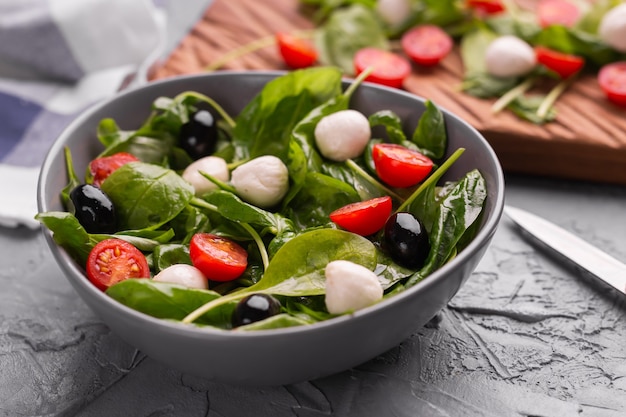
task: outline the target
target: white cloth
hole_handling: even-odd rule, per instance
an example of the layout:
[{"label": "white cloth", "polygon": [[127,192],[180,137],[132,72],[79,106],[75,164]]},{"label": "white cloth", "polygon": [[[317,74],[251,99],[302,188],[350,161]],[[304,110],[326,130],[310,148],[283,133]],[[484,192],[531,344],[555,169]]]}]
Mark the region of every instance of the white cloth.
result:
[{"label": "white cloth", "polygon": [[36,192],[39,169],[50,146],[66,125],[81,112],[91,105],[116,93],[126,78],[135,73],[135,80],[145,80],[147,68],[163,54],[166,27],[163,1],[136,0],[0,0],[0,196],[0,226],[13,227],[20,225],[35,228],[40,224],[33,219],[37,211]]}]

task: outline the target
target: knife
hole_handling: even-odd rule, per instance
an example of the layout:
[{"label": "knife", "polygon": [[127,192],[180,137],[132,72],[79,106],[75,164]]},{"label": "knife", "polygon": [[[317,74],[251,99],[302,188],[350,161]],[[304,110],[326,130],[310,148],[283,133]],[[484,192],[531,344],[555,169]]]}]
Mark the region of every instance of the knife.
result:
[{"label": "knife", "polygon": [[626,265],[618,260],[583,240],[579,237],[552,223],[536,215],[521,209],[505,205],[504,213],[524,232],[571,264],[616,289],[623,294],[626,294]]}]

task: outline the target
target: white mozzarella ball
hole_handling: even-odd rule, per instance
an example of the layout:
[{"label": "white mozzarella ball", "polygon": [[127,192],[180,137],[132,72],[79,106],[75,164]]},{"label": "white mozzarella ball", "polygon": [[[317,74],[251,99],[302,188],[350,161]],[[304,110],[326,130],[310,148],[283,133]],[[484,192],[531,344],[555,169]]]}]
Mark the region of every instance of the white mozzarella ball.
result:
[{"label": "white mozzarella ball", "polygon": [[355,110],[350,109],[336,112],[322,118],[316,126],[314,133],[317,146],[321,154],[325,157],[334,161],[343,161],[360,156],[366,147],[371,135],[371,131],[368,119],[361,113]]},{"label": "white mozzarella ball", "polygon": [[277,157],[269,155],[265,155],[251,160],[241,165],[234,169],[231,175],[231,183],[240,197],[250,203],[262,208],[268,208],[274,206],[280,202],[286,194],[289,188],[289,174],[288,169],[284,163]]},{"label": "white mozzarella ball", "polygon": [[411,10],[411,4],[409,0],[378,0],[376,6],[377,11],[382,20],[392,26],[397,26],[404,22],[409,17]]},{"label": "white mozzarella ball", "polygon": [[214,156],[208,156],[199,159],[190,164],[183,172],[182,177],[194,187],[195,193],[198,196],[217,189],[218,187],[200,173],[201,171],[212,176],[221,181],[225,182],[229,181],[230,175],[226,161],[222,158]]},{"label": "white mozzarella ball", "polygon": [[491,42],[487,48],[485,55],[485,61],[487,72],[492,75],[498,77],[514,77],[524,75],[530,72],[536,65],[536,56],[532,47],[523,40],[515,36],[507,35],[498,38]]},{"label": "white mozzarella ball", "polygon": [[613,48],[620,52],[626,52],[626,3],[622,3],[608,11],[603,17],[598,28],[598,32],[602,40],[603,40]]},{"label": "white mozzarella ball", "polygon": [[153,280],[159,282],[164,282],[182,285],[189,288],[204,289],[208,289],[208,280],[201,271],[192,265],[184,264],[174,264],[164,269],[154,276]]},{"label": "white mozzarella ball", "polygon": [[349,261],[341,260],[329,262],[325,269],[325,288],[326,292],[325,299],[326,307],[331,314],[340,314],[361,309],[371,305],[382,299],[383,295],[383,289],[375,273],[361,265]]}]

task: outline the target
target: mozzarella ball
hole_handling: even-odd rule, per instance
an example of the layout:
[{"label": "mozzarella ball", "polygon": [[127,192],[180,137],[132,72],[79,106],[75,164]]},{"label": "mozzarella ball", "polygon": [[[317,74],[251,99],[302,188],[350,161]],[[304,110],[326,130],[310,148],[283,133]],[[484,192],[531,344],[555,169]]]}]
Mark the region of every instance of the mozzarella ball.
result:
[{"label": "mozzarella ball", "polygon": [[409,16],[411,12],[411,5],[409,0],[378,0],[376,6],[376,10],[383,21],[392,26],[397,26],[404,22]]},{"label": "mozzarella ball", "polygon": [[603,41],[619,52],[626,52],[626,3],[622,3],[608,11],[603,17],[600,23],[598,30],[599,35]]},{"label": "mozzarella ball", "polygon": [[190,288],[201,289],[208,289],[208,280],[200,270],[193,266],[186,264],[174,264],[164,269],[154,276],[153,281],[177,284]]},{"label": "mozzarella ball", "polygon": [[213,156],[208,156],[199,159],[190,164],[183,172],[182,177],[194,187],[195,193],[198,196],[217,189],[219,187],[203,176],[200,171],[204,172],[212,176],[221,181],[226,182],[229,180],[229,172],[227,164],[225,160],[219,157]]},{"label": "mozzarella ball", "polygon": [[506,35],[498,38],[491,42],[487,48],[485,55],[485,61],[487,72],[492,75],[498,77],[515,77],[527,74],[536,66],[536,56],[532,47],[527,43],[518,37],[510,35]]},{"label": "mozzarella ball", "polygon": [[262,208],[268,208],[274,206],[280,202],[286,194],[289,188],[289,174],[288,169],[284,163],[277,157],[269,155],[265,155],[251,160],[239,166],[231,172],[231,183],[240,197],[250,203]]},{"label": "mozzarella ball", "polygon": [[360,156],[366,147],[371,135],[371,131],[368,119],[361,113],[355,110],[350,109],[336,112],[322,118],[316,126],[314,133],[317,146],[321,154],[325,157],[334,161],[343,161]]},{"label": "mozzarella ball", "polygon": [[326,292],[325,299],[326,307],[331,314],[340,314],[361,309],[371,305],[382,299],[383,295],[383,289],[375,273],[361,265],[349,261],[341,260],[329,262],[325,269],[325,288]]}]

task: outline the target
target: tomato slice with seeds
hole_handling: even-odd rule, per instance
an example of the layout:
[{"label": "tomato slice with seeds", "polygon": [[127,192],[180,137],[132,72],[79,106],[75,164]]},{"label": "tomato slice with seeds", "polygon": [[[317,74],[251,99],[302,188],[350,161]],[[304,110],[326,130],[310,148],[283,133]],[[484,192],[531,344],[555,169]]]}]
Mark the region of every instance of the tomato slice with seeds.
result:
[{"label": "tomato slice with seeds", "polygon": [[467,0],[467,6],[477,11],[482,15],[490,15],[499,13],[507,10],[501,0]]},{"label": "tomato slice with seeds", "polygon": [[404,80],[411,73],[411,65],[409,61],[402,56],[386,50],[370,47],[358,50],[354,57],[354,64],[356,75],[360,74],[368,68],[372,68],[372,72],[364,80],[395,88],[401,88]]},{"label": "tomato slice with seeds", "polygon": [[92,184],[95,186],[100,187],[101,183],[113,172],[121,166],[130,162],[138,161],[139,159],[130,153],[124,152],[121,152],[108,156],[97,158],[91,161],[89,165],[89,174],[92,178]]},{"label": "tomato slice with seeds", "polygon": [[446,32],[436,25],[424,24],[411,29],[404,34],[401,39],[401,44],[404,51],[412,60],[421,65],[426,66],[433,66],[440,62],[451,50],[453,46],[453,40]]},{"label": "tomato slice with seeds", "polygon": [[622,61],[618,62],[612,63],[606,65],[601,68],[598,74],[598,83],[609,101],[621,106],[626,106],[626,61]]},{"label": "tomato slice with seeds", "polygon": [[126,279],[139,278],[150,278],[150,270],[146,258],[143,253],[132,244],[121,239],[113,238],[103,240],[96,244],[89,254],[86,267],[87,278],[98,288],[103,291],[113,285]]},{"label": "tomato slice with seeds", "polygon": [[567,27],[572,27],[578,20],[580,18],[581,12],[578,6],[571,1],[563,0],[539,0],[536,11],[540,26],[544,28],[553,25],[561,25]]},{"label": "tomato slice with seeds", "polygon": [[276,34],[276,39],[278,46],[279,52],[286,65],[293,69],[298,69],[313,66],[316,62],[318,57],[318,53],[312,43],[305,39],[286,33],[281,32]]},{"label": "tomato slice with seeds", "polygon": [[192,264],[202,272],[209,280],[222,282],[234,280],[241,276],[247,267],[247,253],[245,249],[235,242],[227,238],[208,233],[196,233],[191,239],[189,248]]},{"label": "tomato slice with seeds", "polygon": [[364,236],[372,235],[383,228],[392,211],[392,201],[390,196],[384,196],[360,202],[349,204],[334,211],[330,214],[330,218],[335,224],[348,231]]},{"label": "tomato slice with seeds", "polygon": [[534,49],[535,51],[537,62],[558,74],[562,78],[567,78],[577,73],[583,68],[585,61],[582,57],[576,55],[563,53],[543,46],[536,46]]},{"label": "tomato slice with seeds", "polygon": [[387,143],[381,143],[373,146],[372,151],[372,156],[374,161],[376,172],[380,179],[390,186],[403,188],[412,186],[418,184],[428,176],[432,170],[433,166],[432,160],[419,152],[400,145]]}]

